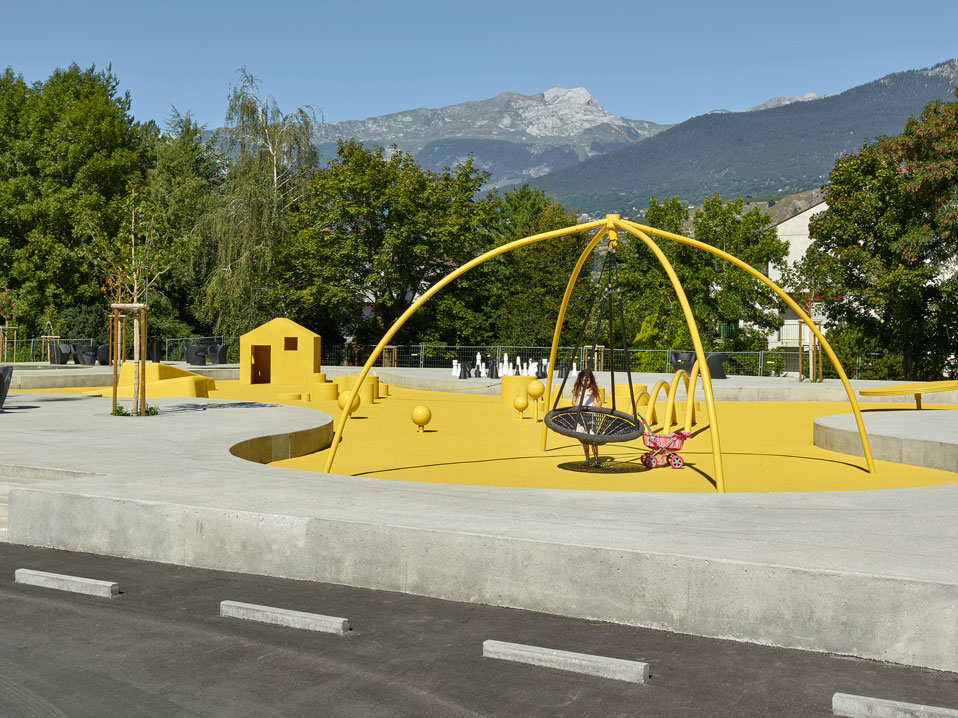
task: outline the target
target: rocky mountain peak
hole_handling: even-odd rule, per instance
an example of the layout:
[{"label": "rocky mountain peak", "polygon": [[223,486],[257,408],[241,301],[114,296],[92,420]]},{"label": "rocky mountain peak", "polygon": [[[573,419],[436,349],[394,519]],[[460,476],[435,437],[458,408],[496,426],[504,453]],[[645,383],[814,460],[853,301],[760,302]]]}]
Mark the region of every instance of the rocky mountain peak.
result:
[{"label": "rocky mountain peak", "polygon": [[958,57],[938,64],[930,68],[921,71],[921,74],[932,76],[939,76],[951,79],[958,79]]},{"label": "rocky mountain peak", "polygon": [[746,111],[757,111],[779,107],[798,102],[803,102],[821,99],[830,95],[817,95],[813,92],[809,92],[799,97],[794,97],[776,96],[771,98],[760,104],[750,108]]},{"label": "rocky mountain peak", "polygon": [[599,102],[590,94],[586,88],[578,87],[580,88],[567,89],[559,87],[552,87],[541,94],[545,102],[550,105],[563,104],[586,106],[603,110]]}]

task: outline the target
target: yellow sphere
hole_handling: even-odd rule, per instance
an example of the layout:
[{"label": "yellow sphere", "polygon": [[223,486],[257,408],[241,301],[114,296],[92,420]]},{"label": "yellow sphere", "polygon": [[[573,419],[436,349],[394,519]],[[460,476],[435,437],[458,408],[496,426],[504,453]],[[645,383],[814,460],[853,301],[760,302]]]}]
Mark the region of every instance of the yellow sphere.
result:
[{"label": "yellow sphere", "polygon": [[529,403],[527,398],[520,395],[515,398],[514,403],[514,408],[519,412],[524,412],[528,407]]},{"label": "yellow sphere", "polygon": [[527,394],[534,400],[538,400],[544,393],[545,387],[540,381],[536,380],[530,383],[527,387]]},{"label": "yellow sphere", "polygon": [[353,413],[360,407],[361,401],[359,394],[353,395],[352,391],[344,391],[339,393],[338,400],[339,407],[344,410],[345,410],[351,399],[351,403],[348,410],[351,415]]},{"label": "yellow sphere", "polygon": [[411,419],[418,427],[423,427],[429,423],[431,419],[431,411],[428,407],[420,405],[416,407],[412,410]]}]

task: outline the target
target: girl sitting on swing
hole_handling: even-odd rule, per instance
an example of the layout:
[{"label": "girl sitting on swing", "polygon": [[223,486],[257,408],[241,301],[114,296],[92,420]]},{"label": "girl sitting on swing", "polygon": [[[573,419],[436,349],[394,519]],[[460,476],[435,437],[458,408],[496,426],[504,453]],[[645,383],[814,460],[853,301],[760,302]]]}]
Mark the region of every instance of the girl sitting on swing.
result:
[{"label": "girl sitting on swing", "polygon": [[[601,407],[602,403],[598,386],[592,370],[584,369],[578,375],[572,390],[572,402],[574,406],[593,407]],[[601,466],[598,454],[598,444],[581,440],[585,455],[585,466]],[[581,433],[595,433],[592,427],[588,429],[578,424],[576,430]],[[590,445],[594,457],[590,460]]]}]

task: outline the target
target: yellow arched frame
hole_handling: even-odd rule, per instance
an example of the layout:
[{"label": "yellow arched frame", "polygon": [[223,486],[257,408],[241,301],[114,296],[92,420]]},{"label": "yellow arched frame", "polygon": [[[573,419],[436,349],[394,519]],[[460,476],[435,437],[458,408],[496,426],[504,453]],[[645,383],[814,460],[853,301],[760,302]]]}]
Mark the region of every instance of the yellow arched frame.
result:
[{"label": "yellow arched frame", "polygon": [[[875,473],[876,469],[871,452],[860,409],[843,366],[820,330],[800,306],[789,295],[770,279],[741,260],[717,248],[697,240],[632,222],[619,220],[616,224],[638,237],[647,233],[703,250],[721,258],[748,273],[771,289],[790,307],[817,338],[833,365],[841,380],[854,414],[863,449],[864,456],[869,473]],[[703,358],[698,358],[703,365],[702,375],[704,384],[710,384],[710,378]],[[706,390],[707,399],[710,392]]]},{"label": "yellow arched frame", "polygon": [[[606,226],[605,220],[598,220],[566,228],[535,235],[510,242],[485,253],[456,269],[431,287],[403,313],[389,329],[374,349],[364,365],[355,384],[357,394],[367,375],[385,347],[410,317],[433,296],[444,287],[469,270],[495,257],[518,248],[550,239]],[[343,411],[338,420],[324,469],[325,472],[330,472],[349,414]],[[606,230],[602,229],[589,245],[594,245]]]},{"label": "yellow arched frame", "polygon": [[[797,303],[773,282],[753,268],[735,257],[707,244],[682,236],[620,219],[619,215],[607,215],[605,219],[586,223],[513,241],[483,254],[458,268],[431,287],[403,313],[383,337],[368,358],[361,371],[355,385],[357,392],[384,348],[409,318],[427,301],[444,287],[469,270],[494,257],[520,247],[573,233],[600,228],[580,256],[563,297],[550,355],[547,396],[552,396],[551,387],[559,334],[574,284],[587,257],[607,232],[612,250],[617,242],[616,230],[621,229],[635,236],[651,250],[665,270],[678,298],[690,331],[702,380],[708,413],[715,469],[716,488],[720,492],[725,492],[724,475],[718,424],[710,376],[696,324],[682,286],[670,263],[649,234],[707,251],[726,260],[760,280],[789,305],[816,336],[835,367],[844,386],[855,415],[863,448],[868,471],[874,474],[875,468],[859,408],[843,368],[825,338]],[[330,472],[349,414],[343,411],[338,421],[324,470]]]}]

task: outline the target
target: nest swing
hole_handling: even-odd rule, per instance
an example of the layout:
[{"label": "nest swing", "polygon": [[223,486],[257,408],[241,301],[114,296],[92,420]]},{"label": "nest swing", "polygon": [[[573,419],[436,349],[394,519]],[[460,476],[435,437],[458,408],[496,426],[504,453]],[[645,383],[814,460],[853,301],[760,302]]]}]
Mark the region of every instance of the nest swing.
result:
[{"label": "nest swing", "polygon": [[[630,368],[631,362],[626,336],[622,301],[618,278],[615,243],[611,242],[574,349],[568,360],[562,384],[557,394],[552,408],[544,417],[545,423],[552,431],[588,444],[601,445],[606,443],[634,441],[643,435],[647,426],[645,421],[637,412]],[[608,308],[608,323],[610,344],[612,348],[611,377],[611,407],[584,406],[585,392],[580,395],[577,405],[559,408],[558,404],[570,375],[573,361],[582,346],[582,341],[598,299],[598,309],[592,347],[588,351],[585,366],[587,371],[594,359],[603,322]],[[615,394],[615,349],[614,305],[618,299],[618,317],[621,330],[622,345],[626,355],[626,370],[631,402],[631,414],[617,409]]]}]

